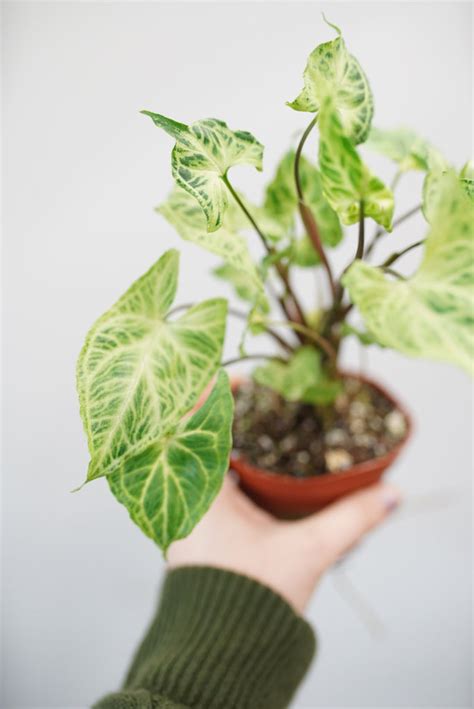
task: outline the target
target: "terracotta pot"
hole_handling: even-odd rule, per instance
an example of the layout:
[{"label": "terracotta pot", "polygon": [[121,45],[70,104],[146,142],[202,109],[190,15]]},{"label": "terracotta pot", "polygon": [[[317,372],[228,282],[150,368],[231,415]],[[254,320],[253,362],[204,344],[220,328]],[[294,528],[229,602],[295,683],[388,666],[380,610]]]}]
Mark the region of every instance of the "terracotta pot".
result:
[{"label": "terracotta pot", "polygon": [[[407,425],[405,436],[394,448],[384,455],[355,465],[340,472],[326,474],[309,478],[296,478],[286,474],[281,474],[258,468],[233,450],[230,459],[230,466],[238,475],[241,487],[258,505],[279,517],[292,518],[304,516],[315,512],[347,494],[378,482],[384,473],[396,459],[410,436],[413,428],[411,418],[399,402],[383,387],[369,379],[356,374],[346,373],[348,375],[370,385],[384,395],[405,418]],[[242,379],[234,379],[232,385],[234,393],[238,388]]]}]

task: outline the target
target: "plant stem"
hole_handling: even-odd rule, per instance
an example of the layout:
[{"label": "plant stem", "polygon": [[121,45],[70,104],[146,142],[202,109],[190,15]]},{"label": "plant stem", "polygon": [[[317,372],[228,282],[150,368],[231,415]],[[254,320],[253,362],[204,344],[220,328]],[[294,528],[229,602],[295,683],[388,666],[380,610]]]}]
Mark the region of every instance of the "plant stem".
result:
[{"label": "plant stem", "polygon": [[[280,306],[285,314],[287,314],[287,304],[285,301],[284,296],[280,295],[274,288],[272,284],[269,280],[266,280],[265,287],[270,295]],[[298,317],[298,315],[295,316]]]},{"label": "plant stem", "polygon": [[[367,258],[371,253],[380,237],[387,232],[382,227],[378,227],[371,241],[360,258]],[[405,253],[424,242],[423,240],[411,245],[404,250],[393,254],[380,267],[384,269]],[[402,215],[393,222],[393,228],[402,223],[420,210],[422,206],[421,203]],[[336,317],[336,322],[343,321],[354,305],[350,303],[343,308]],[[392,183],[392,189],[393,189],[402,173],[397,172]],[[342,303],[343,289],[339,287],[339,299],[338,306]],[[359,246],[361,242],[361,224],[359,227]],[[394,271],[392,274],[399,278],[404,278]],[[364,236],[362,233],[362,245]],[[335,321],[332,319],[331,324]],[[386,272],[390,273],[390,269]],[[348,269],[346,268],[343,273]]]},{"label": "plant stem", "polygon": [[297,193],[299,200],[304,201],[304,197],[300,177],[299,170],[300,160],[303,148],[308,137],[312,130],[316,124],[317,120],[317,115],[315,115],[305,130],[296,149],[294,165],[294,177]]},{"label": "plant stem", "polygon": [[341,282],[344,275],[350,267],[356,261],[364,258],[365,225],[364,204],[363,199],[360,199],[358,243],[356,253],[353,260],[345,267],[338,281],[334,303],[332,308],[328,314],[326,323],[323,330],[326,335],[334,324],[344,319],[345,315],[345,309],[341,310],[341,305],[344,293],[344,288]]},{"label": "plant stem", "polygon": [[[366,259],[371,254],[378,242],[381,237],[387,233],[387,232],[384,228],[379,226],[376,230],[372,238],[365,251],[364,256]],[[420,203],[414,207],[403,214],[394,221],[392,226],[394,230],[396,227],[415,214],[423,207]]]},{"label": "plant stem", "polygon": [[270,255],[274,252],[271,246],[268,242],[265,236],[259,227],[254,218],[228,179],[227,175],[224,174],[223,181],[235,200],[250,222],[254,228],[260,239],[267,253]]},{"label": "plant stem", "polygon": [[[247,217],[250,222],[259,236],[262,243],[268,255],[274,256],[275,252],[274,248],[269,243],[253,217],[228,179],[226,174],[222,179],[237,203]],[[288,275],[284,266],[280,263],[276,261],[275,267],[285,287],[285,291],[287,292],[291,299],[298,319],[302,324],[306,325],[306,319],[302,308],[292,288]],[[295,315],[291,313],[285,301],[284,297],[280,297],[279,302],[285,314],[289,320],[294,321]]]},{"label": "plant stem", "polygon": [[353,303],[348,303],[347,305],[343,307],[340,313],[339,321],[344,321],[347,315],[352,309],[354,307]]},{"label": "plant stem", "polygon": [[280,358],[274,355],[262,354],[251,354],[242,356],[232,358],[221,363],[222,367],[230,366],[234,364],[245,360],[262,359],[274,360],[278,360],[285,361]]},{"label": "plant stem", "polygon": [[300,333],[320,347],[332,361],[336,361],[337,357],[336,351],[328,340],[316,331],[309,328],[298,323],[282,321],[283,322],[273,321],[271,324],[275,326],[281,326],[290,328]]},{"label": "plant stem", "polygon": [[301,184],[300,171],[300,165],[301,155],[305,144],[319,117],[316,114],[304,132],[296,150],[295,157],[294,172],[296,191],[298,198],[301,202],[304,202],[303,188]]},{"label": "plant stem", "polygon": [[408,246],[399,252],[395,252],[388,257],[379,267],[385,269],[393,264],[397,260],[402,256],[409,252],[413,249],[425,243],[425,238]]},{"label": "plant stem", "polygon": [[364,204],[363,199],[361,199],[360,204],[359,230],[358,237],[358,244],[356,254],[354,260],[359,260],[363,258],[364,254],[365,227]]},{"label": "plant stem", "polygon": [[310,133],[317,121],[317,116],[315,116],[310,123],[304,132],[296,150],[294,166],[294,176],[298,199],[298,204],[300,213],[302,220],[312,244],[320,259],[327,274],[328,280],[333,298],[336,299],[336,288],[331,268],[322,245],[320,236],[316,221],[312,212],[304,200],[304,196],[300,176],[300,161],[303,148],[306,141]]},{"label": "plant stem", "polygon": [[307,325],[306,317],[302,308],[292,288],[286,268],[280,263],[276,263],[276,269],[285,286],[286,291],[290,297],[294,307],[296,315],[296,319],[294,313],[289,312],[286,305],[284,297],[280,297],[279,301],[283,310],[291,322],[299,321],[303,325]]},{"label": "plant stem", "polygon": [[383,269],[385,273],[389,274],[395,277],[399,280],[406,280],[406,279],[403,275],[396,271],[390,268],[386,267]]},{"label": "plant stem", "polygon": [[272,337],[275,341],[279,343],[280,345],[286,352],[291,353],[294,351],[294,347],[293,347],[282,337],[276,332],[270,328],[267,328],[266,331],[268,335]]},{"label": "plant stem", "polygon": [[[291,354],[295,349],[278,333],[270,328],[266,328],[266,333],[270,336],[287,352]],[[228,306],[228,314],[245,321],[248,319],[248,315],[244,312]],[[186,303],[175,307],[168,312],[168,317],[177,313],[183,310],[188,309],[196,305],[196,303]]]}]

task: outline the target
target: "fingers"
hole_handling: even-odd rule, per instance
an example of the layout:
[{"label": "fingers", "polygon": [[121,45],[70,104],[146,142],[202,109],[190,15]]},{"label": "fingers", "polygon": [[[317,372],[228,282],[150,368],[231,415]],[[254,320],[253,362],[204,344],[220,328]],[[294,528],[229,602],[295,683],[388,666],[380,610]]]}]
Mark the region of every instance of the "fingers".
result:
[{"label": "fingers", "polygon": [[360,541],[362,537],[386,519],[389,514],[397,507],[401,500],[400,491],[391,485],[386,484],[375,486],[349,496],[318,513],[296,524],[298,531],[312,547],[317,554],[320,562],[326,568],[334,563],[351,548]]}]

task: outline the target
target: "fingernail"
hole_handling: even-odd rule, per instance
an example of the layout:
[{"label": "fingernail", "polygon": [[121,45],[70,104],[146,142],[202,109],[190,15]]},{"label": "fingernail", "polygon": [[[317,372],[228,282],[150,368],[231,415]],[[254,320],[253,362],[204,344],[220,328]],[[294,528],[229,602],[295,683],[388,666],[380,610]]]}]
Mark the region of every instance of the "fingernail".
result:
[{"label": "fingernail", "polygon": [[389,514],[395,510],[399,505],[401,501],[401,496],[399,491],[397,488],[389,486],[385,486],[382,492],[382,496],[384,508],[387,514]]}]

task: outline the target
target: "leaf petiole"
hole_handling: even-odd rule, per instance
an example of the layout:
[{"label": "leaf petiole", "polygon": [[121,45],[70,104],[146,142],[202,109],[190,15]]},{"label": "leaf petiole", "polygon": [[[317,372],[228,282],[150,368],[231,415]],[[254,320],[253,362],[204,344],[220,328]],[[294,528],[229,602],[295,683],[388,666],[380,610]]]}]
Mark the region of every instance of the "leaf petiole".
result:
[{"label": "leaf petiole", "polygon": [[[366,259],[372,253],[380,238],[385,235],[387,231],[381,227],[378,227],[373,236],[365,251],[364,256]],[[419,204],[409,210],[393,221],[392,230],[417,213],[421,210],[422,206],[423,205]]]},{"label": "leaf petiole", "polygon": [[335,362],[337,358],[337,354],[336,351],[328,340],[316,331],[299,323],[284,321],[267,321],[269,325],[287,327],[301,334],[306,338],[319,346],[331,360]]},{"label": "leaf petiole", "polygon": [[385,273],[386,273],[393,276],[399,280],[403,281],[407,280],[406,277],[401,274],[397,271],[388,267],[384,267],[383,269]]},{"label": "leaf petiole", "polygon": [[364,255],[365,226],[364,203],[363,198],[360,202],[360,205],[359,214],[360,212],[359,221],[358,244],[356,253],[355,260],[362,259]]},{"label": "leaf petiole", "polygon": [[259,354],[255,353],[232,358],[222,362],[222,367],[232,366],[232,365],[240,362],[246,360],[264,359],[271,360],[276,360],[284,362],[287,361],[282,358],[274,355],[262,354],[264,353]]},{"label": "leaf petiole", "polygon": [[421,245],[425,243],[425,239],[422,239],[408,246],[399,252],[395,252],[388,257],[379,267],[383,269],[387,269],[387,267],[391,266],[394,262],[407,253]]},{"label": "leaf petiole", "polygon": [[[267,239],[248,209],[230,182],[226,173],[222,179],[232,196],[252,225],[259,236],[262,243],[268,255],[273,256],[275,252],[274,248],[269,244]],[[293,303],[297,317],[303,325],[307,325],[304,312],[293,290],[285,268],[281,263],[276,262],[275,267],[284,285],[286,291],[290,297]],[[283,296],[279,300],[280,305],[286,316],[290,321],[294,321],[294,315],[290,312]]]},{"label": "leaf petiole", "polygon": [[294,177],[298,198],[298,205],[301,217],[309,238],[326,271],[334,301],[337,296],[337,292],[331,268],[322,245],[316,221],[312,212],[305,202],[300,175],[300,161],[303,148],[308,137],[317,122],[318,115],[315,115],[304,132],[299,143],[295,154],[294,171]]}]

